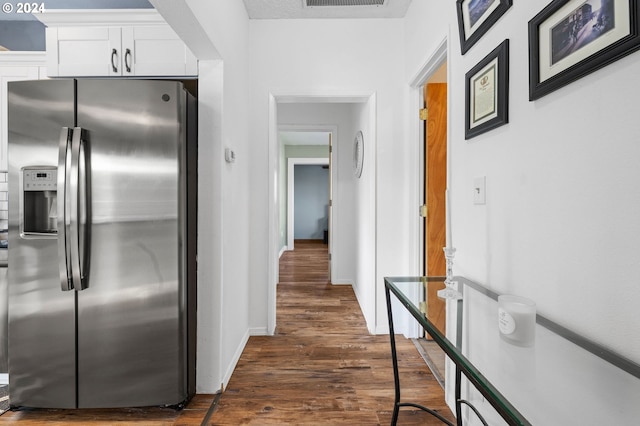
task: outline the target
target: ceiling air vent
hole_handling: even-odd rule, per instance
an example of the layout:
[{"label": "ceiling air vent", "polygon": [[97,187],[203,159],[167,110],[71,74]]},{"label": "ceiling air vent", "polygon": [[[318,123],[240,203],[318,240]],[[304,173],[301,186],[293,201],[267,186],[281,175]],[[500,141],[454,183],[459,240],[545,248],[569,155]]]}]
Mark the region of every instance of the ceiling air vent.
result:
[{"label": "ceiling air vent", "polygon": [[330,6],[336,7],[343,6],[380,6],[384,5],[387,0],[303,0],[305,7]]}]

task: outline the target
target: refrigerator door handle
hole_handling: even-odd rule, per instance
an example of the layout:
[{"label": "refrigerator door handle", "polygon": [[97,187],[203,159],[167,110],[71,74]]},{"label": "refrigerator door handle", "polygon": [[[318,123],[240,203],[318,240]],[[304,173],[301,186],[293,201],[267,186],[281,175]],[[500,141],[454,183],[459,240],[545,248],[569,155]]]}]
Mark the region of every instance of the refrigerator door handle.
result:
[{"label": "refrigerator door handle", "polygon": [[69,200],[68,196],[69,192],[68,184],[70,180],[68,175],[70,174],[71,152],[70,146],[72,130],[67,127],[62,127],[59,139],[59,157],[57,178],[58,178],[57,186],[58,204],[57,202],[58,213],[57,217],[58,223],[58,248],[59,268],[60,282],[62,291],[70,291],[74,288],[71,276],[70,230],[69,213]]},{"label": "refrigerator door handle", "polygon": [[78,240],[79,254],[78,263],[80,266],[80,288],[76,285],[76,290],[85,290],[88,286],[91,231],[90,221],[91,215],[91,188],[89,151],[86,138],[87,134],[82,128],[76,128],[73,130],[79,134],[79,150],[77,159],[78,171],[78,208],[77,212],[78,218]]},{"label": "refrigerator door handle", "polygon": [[82,266],[82,260],[86,260],[84,243],[86,234],[86,229],[80,230],[82,220],[86,226],[86,218],[83,209],[86,205],[86,194],[81,194],[81,190],[85,192],[87,188],[86,181],[86,162],[84,157],[85,151],[83,144],[83,140],[84,132],[82,128],[78,127],[73,129],[73,134],[71,144],[71,156],[70,179],[68,183],[69,193],[68,197],[70,206],[69,213],[70,232],[71,274],[73,282],[73,287],[77,292],[85,289],[86,282]]}]

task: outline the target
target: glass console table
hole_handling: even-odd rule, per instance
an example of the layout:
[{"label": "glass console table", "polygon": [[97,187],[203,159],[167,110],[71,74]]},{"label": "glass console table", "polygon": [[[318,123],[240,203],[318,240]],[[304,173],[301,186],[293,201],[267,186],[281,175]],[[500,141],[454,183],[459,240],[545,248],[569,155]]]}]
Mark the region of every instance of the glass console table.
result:
[{"label": "glass console table", "polygon": [[[421,302],[436,292],[429,291],[429,286],[442,286],[445,277],[386,277],[385,286],[396,394],[392,424],[396,422],[399,409],[404,406],[412,406],[434,413],[426,407],[400,400],[400,385],[393,324],[393,310],[400,308],[392,298],[391,293],[442,349],[454,365],[456,413],[457,424],[524,425],[623,425],[638,424],[640,417],[640,365],[551,321],[540,314],[536,317],[535,344],[531,347],[516,346],[500,338],[498,327],[498,294],[464,277],[454,277],[463,296],[462,300],[448,301],[448,334],[437,329],[420,309]],[[440,418],[446,424],[450,424],[447,420]]]}]

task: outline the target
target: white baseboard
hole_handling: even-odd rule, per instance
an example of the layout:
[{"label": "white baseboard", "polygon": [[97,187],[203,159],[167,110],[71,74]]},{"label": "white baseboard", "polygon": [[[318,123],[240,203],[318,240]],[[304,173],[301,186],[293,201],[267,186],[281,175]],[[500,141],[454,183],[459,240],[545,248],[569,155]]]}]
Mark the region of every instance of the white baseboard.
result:
[{"label": "white baseboard", "polygon": [[249,329],[249,332],[250,336],[268,336],[273,334],[269,334],[266,327],[256,327],[258,328],[253,328]]},{"label": "white baseboard", "polygon": [[332,286],[333,285],[349,285],[353,286],[353,281],[348,279],[337,279],[339,280],[331,281]]},{"label": "white baseboard", "polygon": [[226,371],[223,377],[223,387],[226,388],[236,366],[242,354],[250,336],[249,330],[247,330],[236,350],[232,359],[228,366]]},{"label": "white baseboard", "polygon": [[[269,335],[266,327],[261,327],[257,328],[251,328],[247,330],[236,350],[232,361],[229,365],[225,374],[223,378],[223,383],[225,389],[229,381],[246,346],[248,342],[250,336],[265,336]],[[1,374],[0,379],[1,381]]]},{"label": "white baseboard", "polygon": [[284,252],[288,250],[288,247],[286,246],[284,246],[280,249],[278,257],[280,258],[284,253]]},{"label": "white baseboard", "polygon": [[376,322],[375,318],[369,318],[365,313],[363,308],[365,305],[362,299],[362,295],[360,294],[360,290],[357,286],[353,286],[354,292],[362,313],[364,317],[367,327],[369,334],[373,335],[380,334],[385,334],[383,333],[379,333],[379,330],[376,329]]}]

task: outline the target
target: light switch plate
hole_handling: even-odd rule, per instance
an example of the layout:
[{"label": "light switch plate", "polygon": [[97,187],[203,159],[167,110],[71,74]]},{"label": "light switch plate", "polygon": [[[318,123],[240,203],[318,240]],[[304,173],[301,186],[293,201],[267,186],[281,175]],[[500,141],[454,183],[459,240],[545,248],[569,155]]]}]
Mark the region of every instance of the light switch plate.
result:
[{"label": "light switch plate", "polygon": [[474,204],[482,205],[486,204],[486,177],[484,176],[474,178],[473,187],[473,194]]},{"label": "light switch plate", "polygon": [[233,150],[229,148],[225,148],[225,161],[228,163],[234,163],[236,159],[236,155],[234,151]]}]

